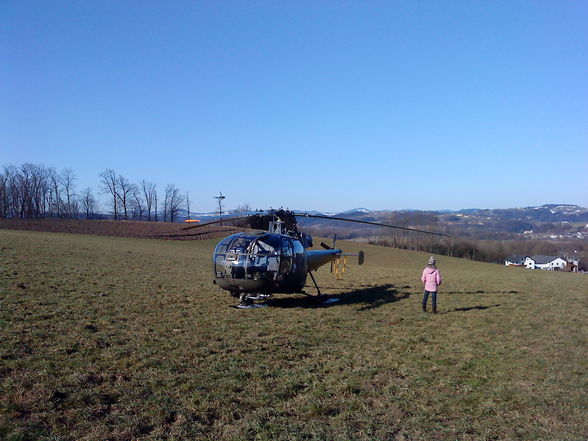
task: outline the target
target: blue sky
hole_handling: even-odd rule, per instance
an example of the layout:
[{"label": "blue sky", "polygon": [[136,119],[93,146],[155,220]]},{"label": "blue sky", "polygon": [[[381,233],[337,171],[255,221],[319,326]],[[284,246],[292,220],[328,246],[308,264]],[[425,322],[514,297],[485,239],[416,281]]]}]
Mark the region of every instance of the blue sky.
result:
[{"label": "blue sky", "polygon": [[588,204],[588,2],[582,1],[184,1],[4,1],[0,5],[0,166],[29,162],[76,171],[78,190],[89,186],[97,192],[99,173],[109,167],[136,183],[145,178],[163,187],[170,182],[191,195],[193,211],[212,211],[215,207],[213,196],[223,191],[227,208],[248,204],[254,208],[285,207],[308,210],[340,211],[352,208],[388,209],[501,208],[557,203]]}]

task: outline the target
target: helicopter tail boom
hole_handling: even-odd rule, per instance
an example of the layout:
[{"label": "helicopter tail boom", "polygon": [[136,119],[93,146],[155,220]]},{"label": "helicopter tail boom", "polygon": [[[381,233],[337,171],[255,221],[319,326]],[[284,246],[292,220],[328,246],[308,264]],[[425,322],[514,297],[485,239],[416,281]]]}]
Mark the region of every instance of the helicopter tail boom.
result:
[{"label": "helicopter tail boom", "polygon": [[342,249],[330,249],[328,250],[316,250],[308,251],[307,254],[308,272],[315,270],[324,265],[333,261],[338,258],[342,255]]},{"label": "helicopter tail boom", "polygon": [[341,256],[354,256],[358,257],[358,265],[363,265],[363,264],[365,260],[365,255],[363,251],[359,251],[359,253],[342,253]]}]

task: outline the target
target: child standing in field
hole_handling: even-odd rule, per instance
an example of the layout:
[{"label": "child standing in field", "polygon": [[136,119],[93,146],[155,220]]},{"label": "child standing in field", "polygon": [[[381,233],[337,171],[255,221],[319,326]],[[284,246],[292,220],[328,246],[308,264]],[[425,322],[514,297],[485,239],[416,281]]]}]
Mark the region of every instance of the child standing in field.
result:
[{"label": "child standing in field", "polygon": [[437,291],[442,282],[441,274],[436,266],[436,262],[434,256],[430,256],[427,267],[424,268],[422,273],[421,280],[424,285],[424,295],[422,303],[422,308],[425,313],[426,311],[426,307],[429,294],[432,294],[432,303],[433,313],[437,314]]}]

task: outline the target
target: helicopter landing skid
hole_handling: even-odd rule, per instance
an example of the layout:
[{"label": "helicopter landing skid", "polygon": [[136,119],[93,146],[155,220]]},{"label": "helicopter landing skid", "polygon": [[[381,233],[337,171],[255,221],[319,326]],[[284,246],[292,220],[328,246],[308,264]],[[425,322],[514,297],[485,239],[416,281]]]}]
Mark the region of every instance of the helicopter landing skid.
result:
[{"label": "helicopter landing skid", "polygon": [[252,300],[263,300],[267,299],[271,297],[271,294],[258,294],[254,295],[249,295],[249,299]]},{"label": "helicopter landing skid", "polygon": [[312,276],[312,272],[307,273],[310,275],[313,282],[317,290],[317,297],[320,297],[321,295],[320,289],[313,275]]},{"label": "helicopter landing skid", "polygon": [[250,309],[263,308],[269,306],[266,304],[259,304],[251,303],[250,305],[240,304],[235,307],[238,309]]},{"label": "helicopter landing skid", "polygon": [[265,300],[272,296],[269,294],[256,294],[242,293],[240,296],[240,304],[235,307],[241,309],[248,309],[259,308],[269,306],[266,304],[257,304],[253,302],[256,300]]},{"label": "helicopter landing skid", "polygon": [[328,297],[327,295],[323,295],[320,291],[320,289],[314,277],[310,271],[309,273],[314,284],[317,290],[317,295],[315,296],[309,295],[311,294],[303,293],[315,299],[322,304],[327,304],[334,303],[338,302],[341,299],[337,297]]}]

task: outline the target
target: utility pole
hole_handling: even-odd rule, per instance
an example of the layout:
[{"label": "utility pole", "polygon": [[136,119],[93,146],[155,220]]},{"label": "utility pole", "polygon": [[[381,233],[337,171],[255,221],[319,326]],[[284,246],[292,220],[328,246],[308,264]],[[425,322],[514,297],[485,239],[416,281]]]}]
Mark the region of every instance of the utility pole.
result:
[{"label": "utility pole", "polygon": [[[222,192],[219,192],[219,196],[214,196],[213,198],[217,199],[219,208],[219,220],[222,220],[222,200],[226,198],[222,194]],[[222,225],[222,222],[219,224]]]}]

